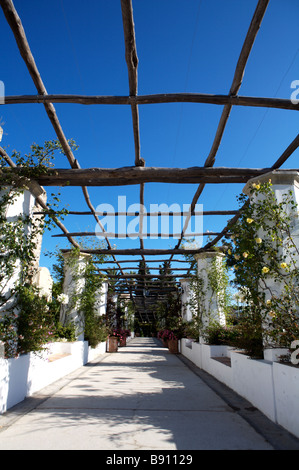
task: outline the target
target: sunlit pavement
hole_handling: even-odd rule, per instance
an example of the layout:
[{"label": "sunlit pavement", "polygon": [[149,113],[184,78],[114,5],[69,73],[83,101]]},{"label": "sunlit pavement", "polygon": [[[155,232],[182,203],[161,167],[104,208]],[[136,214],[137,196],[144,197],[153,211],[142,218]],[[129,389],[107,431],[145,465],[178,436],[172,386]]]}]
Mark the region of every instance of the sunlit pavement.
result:
[{"label": "sunlit pavement", "polygon": [[117,353],[106,354],[24,401],[0,417],[0,450],[38,450],[139,450],[250,450],[299,449],[298,441],[281,428],[276,426],[244,400],[222,385],[214,381],[183,358],[172,354],[155,338],[135,338],[126,347],[120,348]]}]

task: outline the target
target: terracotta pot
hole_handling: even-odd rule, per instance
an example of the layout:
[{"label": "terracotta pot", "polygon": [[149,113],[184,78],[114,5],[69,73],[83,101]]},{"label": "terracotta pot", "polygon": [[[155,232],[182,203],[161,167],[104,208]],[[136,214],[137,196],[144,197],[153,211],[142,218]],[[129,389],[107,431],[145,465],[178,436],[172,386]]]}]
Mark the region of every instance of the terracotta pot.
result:
[{"label": "terracotta pot", "polygon": [[107,347],[107,352],[117,352],[118,350],[118,338],[114,336],[112,336],[108,338]]},{"label": "terracotta pot", "polygon": [[120,348],[121,347],[125,347],[126,345],[126,337],[125,337],[121,339],[119,343]]},{"label": "terracotta pot", "polygon": [[179,350],[178,352],[178,340],[175,340],[171,339],[173,340],[168,340],[168,346],[170,353],[174,354],[178,354]]}]

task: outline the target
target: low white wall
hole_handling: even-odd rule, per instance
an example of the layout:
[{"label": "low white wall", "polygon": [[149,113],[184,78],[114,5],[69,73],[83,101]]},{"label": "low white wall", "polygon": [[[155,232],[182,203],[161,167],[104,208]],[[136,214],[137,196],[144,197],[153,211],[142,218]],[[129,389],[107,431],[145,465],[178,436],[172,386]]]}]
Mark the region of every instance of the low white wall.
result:
[{"label": "low white wall", "polygon": [[276,416],[274,394],[275,394],[272,373],[272,365],[273,363],[262,360],[255,360],[241,353],[233,352],[231,354],[231,366],[233,378],[232,387],[237,393],[250,401],[253,405],[259,409],[268,417],[272,420],[276,422]]},{"label": "low white wall", "polygon": [[[297,437],[299,437],[299,368],[276,362],[279,355],[283,354],[287,350],[274,350],[265,352],[265,360],[258,360],[252,359],[241,352],[238,352],[227,346],[213,346],[192,342],[186,339],[181,339],[181,353],[196,365],[207,372],[245,398],[274,422],[282,426]],[[229,357],[231,361],[231,367],[214,359],[217,357]]]},{"label": "low white wall", "polygon": [[299,369],[294,367],[287,366],[279,363],[273,363],[273,378],[275,385],[275,398],[277,422],[299,438]]},{"label": "low white wall", "polygon": [[101,343],[94,349],[89,347],[86,341],[71,342],[73,343],[62,342],[51,343],[47,351],[38,356],[33,353],[22,355],[17,358],[9,359],[4,359],[0,357],[0,414],[6,411],[29,396],[68,374],[94,359],[98,356],[106,353],[106,342]]}]

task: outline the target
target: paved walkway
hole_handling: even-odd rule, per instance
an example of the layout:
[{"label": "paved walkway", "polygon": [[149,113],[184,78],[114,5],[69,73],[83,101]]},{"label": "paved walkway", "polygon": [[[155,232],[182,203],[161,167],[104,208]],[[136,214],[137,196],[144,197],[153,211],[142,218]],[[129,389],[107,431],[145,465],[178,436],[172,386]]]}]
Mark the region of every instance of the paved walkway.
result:
[{"label": "paved walkway", "polygon": [[104,355],[26,400],[0,417],[0,450],[38,450],[64,450],[152,450],[243,450],[299,449],[298,441],[268,420],[249,404],[224,386],[193,366],[180,356],[172,355],[154,338],[135,338],[124,348],[120,348],[118,353]]}]

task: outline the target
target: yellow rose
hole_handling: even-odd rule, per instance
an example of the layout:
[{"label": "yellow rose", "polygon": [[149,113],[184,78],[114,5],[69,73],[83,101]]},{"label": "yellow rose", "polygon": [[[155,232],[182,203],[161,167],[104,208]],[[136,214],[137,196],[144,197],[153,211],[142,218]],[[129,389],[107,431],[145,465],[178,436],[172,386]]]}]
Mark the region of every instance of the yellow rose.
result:
[{"label": "yellow rose", "polygon": [[240,256],[236,254],[235,253],[234,258],[237,260],[241,259],[240,258]]},{"label": "yellow rose", "polygon": [[258,238],[255,239],[255,241],[257,244],[261,244],[262,243],[262,239],[258,237]]},{"label": "yellow rose", "polygon": [[269,298],[266,302],[267,305],[270,305],[271,304],[271,300]]},{"label": "yellow rose", "polygon": [[244,252],[243,255],[244,258],[247,258],[248,257],[248,253],[246,252]]},{"label": "yellow rose", "polygon": [[262,273],[266,274],[267,273],[269,272],[269,268],[265,266],[262,268]]},{"label": "yellow rose", "polygon": [[251,224],[254,220],[250,218],[247,218],[246,221],[247,223]]},{"label": "yellow rose", "polygon": [[288,263],[282,262],[280,266],[281,266],[282,269],[286,269],[287,268],[287,264]]},{"label": "yellow rose", "polygon": [[231,251],[232,250],[228,249],[228,254],[231,255]]}]

